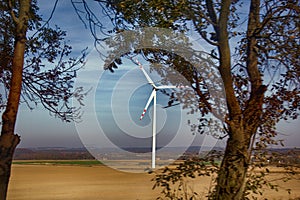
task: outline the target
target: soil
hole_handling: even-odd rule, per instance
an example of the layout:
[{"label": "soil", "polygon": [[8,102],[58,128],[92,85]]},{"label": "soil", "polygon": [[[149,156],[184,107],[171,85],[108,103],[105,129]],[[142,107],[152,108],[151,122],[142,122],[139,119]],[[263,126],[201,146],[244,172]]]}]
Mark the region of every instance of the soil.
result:
[{"label": "soil", "polygon": [[[154,182],[150,180],[155,176],[153,174],[143,173],[130,173],[122,172],[103,166],[70,166],[48,165],[20,165],[14,164],[12,167],[12,174],[8,194],[8,200],[118,200],[155,200],[160,194],[160,189],[152,189]],[[267,189],[264,193],[264,197],[260,195],[258,199],[272,199],[276,200],[295,199],[300,196],[300,183],[299,179],[294,179],[288,182],[280,181],[274,182],[281,186],[279,192]],[[189,183],[192,190],[196,191],[199,195],[200,199],[206,199],[205,196],[211,184],[211,177],[202,177]],[[283,173],[278,172],[268,176],[270,180],[281,178]],[[287,187],[292,190],[291,195],[286,191]]]}]

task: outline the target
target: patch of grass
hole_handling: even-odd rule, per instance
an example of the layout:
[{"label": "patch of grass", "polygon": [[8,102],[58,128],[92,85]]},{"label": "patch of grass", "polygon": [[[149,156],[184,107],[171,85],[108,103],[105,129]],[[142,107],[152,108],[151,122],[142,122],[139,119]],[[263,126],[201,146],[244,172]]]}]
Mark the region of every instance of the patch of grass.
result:
[{"label": "patch of grass", "polygon": [[96,160],[38,160],[34,161],[30,160],[32,161],[13,161],[13,164],[24,165],[80,165],[85,166],[98,165],[102,165],[102,163],[100,161]]}]

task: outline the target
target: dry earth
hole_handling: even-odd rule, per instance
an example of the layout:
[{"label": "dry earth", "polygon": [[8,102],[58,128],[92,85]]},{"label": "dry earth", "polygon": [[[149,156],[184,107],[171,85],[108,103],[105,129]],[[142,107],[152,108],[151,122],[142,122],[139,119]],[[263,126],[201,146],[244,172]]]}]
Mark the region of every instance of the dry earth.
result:
[{"label": "dry earth", "polygon": [[[154,200],[159,194],[160,190],[152,190],[153,182],[149,181],[154,177],[146,173],[127,173],[114,170],[104,166],[68,166],[46,165],[13,165],[12,170],[12,175],[8,195],[8,200]],[[258,199],[294,199],[300,196],[300,181],[299,180],[293,180],[287,183],[277,182],[282,188],[279,192],[265,190],[265,196]],[[204,195],[208,190],[210,183],[210,178],[202,178],[194,182],[193,187],[200,194]],[[275,173],[270,176],[270,179],[278,178],[283,174]],[[290,196],[283,188],[288,188],[292,189],[292,193]],[[200,199],[206,199],[204,197]]]}]

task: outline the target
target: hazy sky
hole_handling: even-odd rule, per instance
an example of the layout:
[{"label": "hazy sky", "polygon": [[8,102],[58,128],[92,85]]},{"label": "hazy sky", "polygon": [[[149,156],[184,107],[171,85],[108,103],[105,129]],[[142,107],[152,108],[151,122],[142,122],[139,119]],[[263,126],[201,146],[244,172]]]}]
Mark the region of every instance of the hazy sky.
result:
[{"label": "hazy sky", "polygon": [[[112,143],[121,146],[131,145],[140,146],[147,146],[151,143],[150,139],[151,135],[151,106],[148,110],[148,112],[143,121],[139,121],[139,117],[151,92],[151,88],[147,83],[146,79],[136,65],[128,63],[114,73],[111,73],[107,71],[103,72],[101,63],[103,63],[98,57],[93,47],[93,39],[89,31],[78,18],[70,2],[71,1],[59,1],[51,23],[56,24],[67,31],[67,39],[73,47],[75,53],[79,52],[86,47],[91,54],[87,58],[87,62],[84,70],[78,74],[78,79],[77,83],[87,87],[93,86],[89,99],[86,103],[87,106],[85,122],[76,125],[73,123],[64,123],[52,116],[39,105],[37,109],[31,111],[23,104],[20,110],[17,125],[17,131],[21,136],[21,143],[19,147],[47,147],[51,146],[62,147],[82,147],[82,144],[89,145],[99,145],[98,141],[102,140],[103,145]],[[191,117],[193,121],[195,117],[187,116],[180,106],[177,106],[167,109],[160,108],[167,105],[168,99],[165,95],[158,93],[157,102],[162,105],[158,107],[158,145],[165,145],[170,142],[174,145],[189,144],[196,138],[189,133],[185,133],[185,135],[181,135],[176,131],[183,132],[188,132],[186,118]],[[299,132],[299,122],[281,122],[277,130],[285,134],[278,137],[284,139],[286,146],[292,147],[299,146],[300,137]],[[54,1],[39,1],[41,11],[45,19],[49,17]],[[95,140],[95,135],[102,131],[102,136]],[[154,73],[150,73],[151,77],[155,79],[160,79]],[[217,145],[224,145],[226,141],[218,141]],[[204,137],[199,140],[203,141]],[[212,139],[210,142],[215,143]]]}]

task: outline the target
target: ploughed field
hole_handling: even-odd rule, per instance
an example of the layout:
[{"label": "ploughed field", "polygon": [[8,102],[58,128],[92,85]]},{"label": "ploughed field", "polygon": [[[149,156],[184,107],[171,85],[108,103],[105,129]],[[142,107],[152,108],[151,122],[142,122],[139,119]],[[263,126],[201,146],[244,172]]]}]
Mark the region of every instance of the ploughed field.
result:
[{"label": "ploughed field", "polygon": [[[23,162],[15,161],[12,167],[12,173],[7,200],[81,200],[85,199],[92,200],[155,200],[160,194],[160,188],[153,190],[152,188],[155,182],[151,181],[155,174],[141,173],[135,173],[123,172],[109,168],[94,161],[29,161]],[[293,179],[288,182],[284,182],[280,180],[274,182],[279,185],[279,192],[268,189],[264,192],[264,196],[257,199],[273,199],[275,200],[296,199],[300,197],[300,179]],[[205,196],[211,184],[211,177],[200,177],[187,183],[191,189],[199,194],[199,199],[206,199]],[[280,169],[275,168],[270,171],[275,171],[268,176],[269,180],[280,179],[283,175]],[[291,189],[291,194],[286,193],[286,189]]]}]

